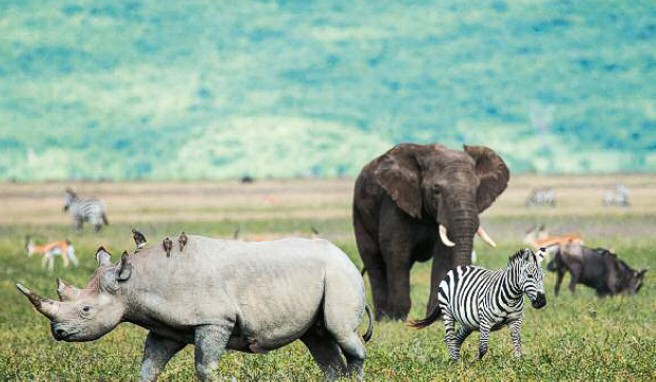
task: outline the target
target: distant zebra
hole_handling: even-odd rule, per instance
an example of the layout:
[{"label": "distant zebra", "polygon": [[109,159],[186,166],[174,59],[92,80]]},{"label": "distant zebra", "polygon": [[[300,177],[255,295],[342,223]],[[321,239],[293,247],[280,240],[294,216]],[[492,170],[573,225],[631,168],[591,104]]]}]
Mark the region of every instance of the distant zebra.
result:
[{"label": "distant zebra", "polygon": [[534,206],[546,206],[555,207],[556,203],[556,195],[555,191],[551,188],[537,188],[533,189],[530,195],[525,204],[527,207]]},{"label": "distant zebra", "polygon": [[628,207],[630,205],[629,198],[629,189],[622,184],[618,184],[615,188],[604,193],[602,200],[602,204],[605,206],[610,206],[615,205],[624,207]]},{"label": "distant zebra", "polygon": [[103,224],[109,225],[106,215],[105,205],[101,200],[95,199],[81,199],[72,189],[68,188],[65,191],[64,207],[63,209],[71,215],[75,222],[77,231],[82,231],[83,223],[86,222],[92,224],[97,232],[101,229]]},{"label": "distant zebra", "polygon": [[[520,250],[510,257],[507,268],[494,271],[474,266],[459,266],[449,271],[439,286],[438,303],[426,318],[413,322],[409,325],[420,329],[430,325],[442,315],[446,333],[445,339],[451,359],[458,360],[461,344],[475,330],[480,330],[479,354],[477,358],[481,359],[487,351],[489,333],[509,325],[516,358],[521,356],[521,345],[520,332],[523,314],[523,293],[528,296],[534,308],[539,309],[546,305],[546,300],[543,281],[544,273],[540,266],[545,254],[543,247],[535,254],[529,249]],[[456,320],[459,324],[458,330],[454,333]]]}]

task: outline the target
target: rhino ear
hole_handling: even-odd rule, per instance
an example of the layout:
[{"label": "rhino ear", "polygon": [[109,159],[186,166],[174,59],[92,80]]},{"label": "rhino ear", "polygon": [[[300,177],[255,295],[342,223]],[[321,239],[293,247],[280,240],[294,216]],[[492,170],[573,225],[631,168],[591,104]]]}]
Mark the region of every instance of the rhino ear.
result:
[{"label": "rhino ear", "polygon": [[122,282],[126,281],[130,278],[132,270],[132,265],[128,263],[128,256],[127,254],[123,254],[119,268],[117,270],[117,280]]},{"label": "rhino ear", "polygon": [[119,283],[126,281],[130,278],[132,271],[132,265],[128,263],[128,255],[123,255],[119,264],[113,268],[109,270],[102,275],[100,288],[111,293],[116,292],[119,288]]},{"label": "rhino ear", "polygon": [[96,259],[98,263],[98,266],[104,266],[111,265],[111,254],[104,249],[104,247],[100,246],[102,247],[99,247],[96,253]]}]

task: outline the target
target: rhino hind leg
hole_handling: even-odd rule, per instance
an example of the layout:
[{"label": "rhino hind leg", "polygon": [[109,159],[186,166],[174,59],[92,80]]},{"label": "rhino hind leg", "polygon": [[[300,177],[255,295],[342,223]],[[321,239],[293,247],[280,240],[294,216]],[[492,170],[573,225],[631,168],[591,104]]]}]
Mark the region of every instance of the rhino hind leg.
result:
[{"label": "rhino hind leg", "polygon": [[346,359],[347,363],[346,373],[348,377],[355,377],[359,381],[361,381],[363,377],[363,367],[366,356],[366,351],[362,340],[360,336],[357,332],[354,332],[345,337],[336,339],[339,346]]},{"label": "rhino hind leg", "polygon": [[332,336],[328,335],[324,332],[316,330],[311,330],[302,337],[300,339],[307,347],[315,361],[321,369],[324,374],[326,379],[331,381],[336,379],[343,375],[346,369],[346,365],[342,356],[339,346]]}]

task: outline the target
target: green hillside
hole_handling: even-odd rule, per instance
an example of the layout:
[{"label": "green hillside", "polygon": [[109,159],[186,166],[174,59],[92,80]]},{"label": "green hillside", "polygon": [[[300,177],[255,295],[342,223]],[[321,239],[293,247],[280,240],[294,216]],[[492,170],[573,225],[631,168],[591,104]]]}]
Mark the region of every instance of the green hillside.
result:
[{"label": "green hillside", "polygon": [[463,144],[485,144],[499,151],[515,172],[573,173],[656,170],[656,4],[652,1],[406,1],[254,1],[242,2],[192,1],[71,1],[3,0],[0,9],[0,180],[93,179],[220,179],[244,175],[285,177],[353,175],[368,160],[399,141],[440,142],[455,148]]}]

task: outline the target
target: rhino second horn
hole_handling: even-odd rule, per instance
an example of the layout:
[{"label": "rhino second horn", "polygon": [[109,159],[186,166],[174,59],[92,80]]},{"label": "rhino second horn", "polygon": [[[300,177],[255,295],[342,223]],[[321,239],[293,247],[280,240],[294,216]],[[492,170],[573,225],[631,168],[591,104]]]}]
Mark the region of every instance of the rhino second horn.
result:
[{"label": "rhino second horn", "polygon": [[40,297],[35,293],[17,282],[16,286],[19,290],[22,293],[26,296],[38,311],[51,320],[55,320],[59,307],[58,303],[54,301]]}]

